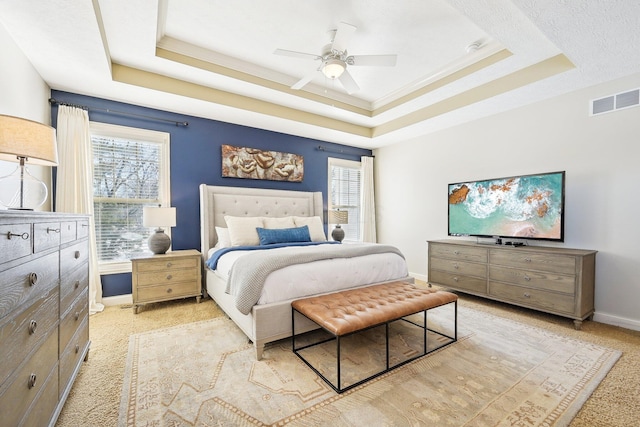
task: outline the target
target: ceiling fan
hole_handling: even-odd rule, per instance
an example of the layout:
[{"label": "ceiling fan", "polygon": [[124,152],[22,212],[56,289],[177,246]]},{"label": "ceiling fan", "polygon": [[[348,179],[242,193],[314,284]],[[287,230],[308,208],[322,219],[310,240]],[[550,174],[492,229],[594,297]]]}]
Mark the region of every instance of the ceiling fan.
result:
[{"label": "ceiling fan", "polygon": [[321,65],[311,73],[300,80],[291,87],[293,89],[300,89],[312,80],[317,72],[321,71],[327,78],[339,80],[347,92],[351,94],[359,90],[359,87],[351,75],[347,70],[347,66],[396,66],[397,55],[393,54],[381,55],[349,55],[347,52],[347,44],[357,27],[347,23],[341,22],[336,30],[332,31],[333,35],[331,43],[324,46],[320,55],[281,49],[275,49],[274,54],[293,57],[308,58],[321,61]]}]

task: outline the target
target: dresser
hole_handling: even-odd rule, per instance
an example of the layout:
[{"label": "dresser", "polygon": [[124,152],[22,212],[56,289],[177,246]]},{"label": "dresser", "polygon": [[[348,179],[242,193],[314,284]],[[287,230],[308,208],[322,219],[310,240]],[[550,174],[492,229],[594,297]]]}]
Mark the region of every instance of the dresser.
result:
[{"label": "dresser", "polygon": [[533,246],[514,247],[510,246],[480,244],[468,241],[446,240],[428,241],[428,280],[431,284],[574,319],[575,329],[580,329],[583,320],[591,317],[594,311],[595,261],[596,251],[564,248]]},{"label": "dresser", "polygon": [[88,246],[89,217],[80,215],[18,211],[0,211],[0,417],[4,426],[53,426],[56,421],[89,349]]},{"label": "dresser", "polygon": [[201,301],[202,291],[202,271],[201,261],[202,257],[200,252],[196,250],[180,250],[132,259],[132,285],[133,311],[137,314],[139,305],[188,297],[196,297],[197,304]]}]

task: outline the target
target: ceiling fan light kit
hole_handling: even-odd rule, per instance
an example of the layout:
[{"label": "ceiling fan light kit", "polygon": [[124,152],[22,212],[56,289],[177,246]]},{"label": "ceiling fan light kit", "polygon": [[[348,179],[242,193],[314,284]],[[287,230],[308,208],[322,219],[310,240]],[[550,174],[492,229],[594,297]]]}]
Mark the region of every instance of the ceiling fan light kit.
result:
[{"label": "ceiling fan light kit", "polygon": [[325,76],[331,79],[335,79],[340,77],[346,69],[346,64],[344,61],[337,59],[328,59],[324,64],[322,71]]}]

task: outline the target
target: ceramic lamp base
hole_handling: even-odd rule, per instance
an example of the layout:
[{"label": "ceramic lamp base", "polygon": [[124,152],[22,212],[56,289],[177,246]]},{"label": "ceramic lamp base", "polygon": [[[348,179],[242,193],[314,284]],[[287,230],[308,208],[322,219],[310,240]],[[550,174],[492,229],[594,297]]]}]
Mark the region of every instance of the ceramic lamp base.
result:
[{"label": "ceramic lamp base", "polygon": [[331,234],[332,237],[335,241],[342,242],[345,236],[345,232],[344,231],[341,227],[340,225],[336,225],[334,229]]},{"label": "ceramic lamp base", "polygon": [[163,229],[159,228],[149,237],[148,246],[151,251],[155,254],[165,254],[171,245],[171,240],[169,236],[165,234]]}]

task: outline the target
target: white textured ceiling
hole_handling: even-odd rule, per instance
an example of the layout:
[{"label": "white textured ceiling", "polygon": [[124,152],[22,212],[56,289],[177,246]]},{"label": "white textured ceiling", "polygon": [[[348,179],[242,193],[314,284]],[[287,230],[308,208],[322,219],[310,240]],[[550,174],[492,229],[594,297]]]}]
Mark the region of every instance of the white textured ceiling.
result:
[{"label": "white textured ceiling", "polygon": [[[0,0],[0,25],[3,25],[51,88],[366,148],[376,148],[640,71],[640,2],[633,0],[591,0],[587,1],[527,0],[267,0],[92,0]],[[361,90],[348,95],[340,83],[326,78],[320,73],[300,91],[289,87],[318,68],[318,61],[274,55],[277,48],[316,54],[331,40],[331,31],[342,21],[358,27],[348,44],[349,55],[398,54],[396,67],[347,67]],[[474,52],[466,48],[474,42],[481,46]]]}]

